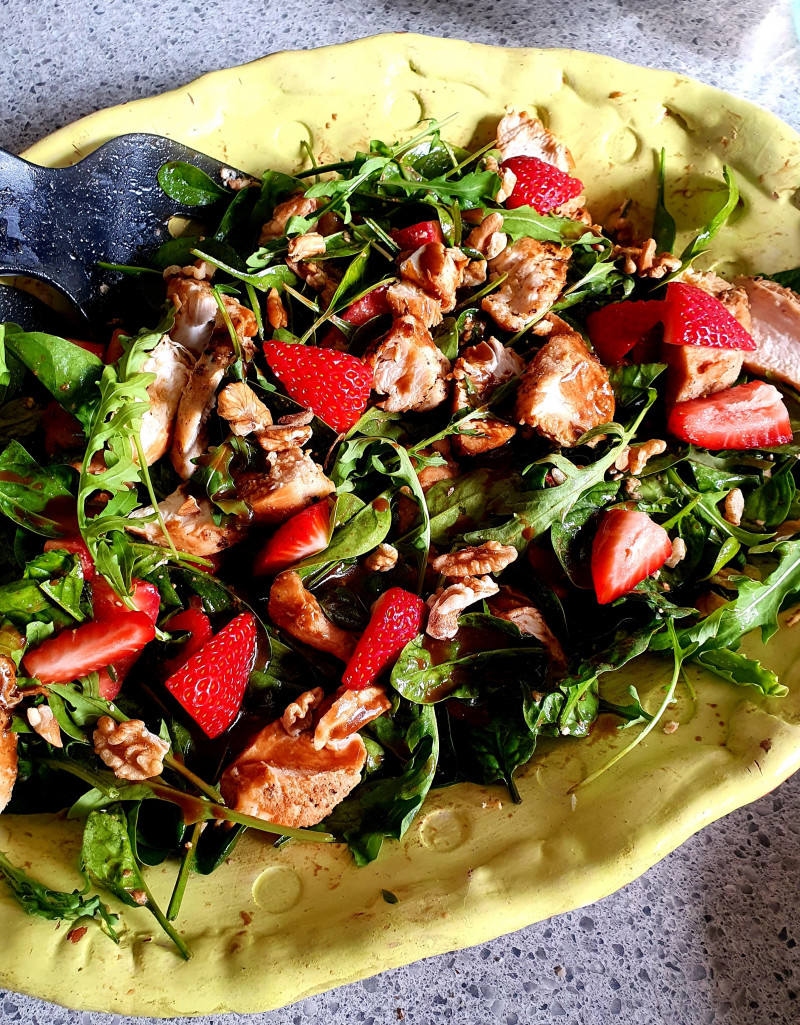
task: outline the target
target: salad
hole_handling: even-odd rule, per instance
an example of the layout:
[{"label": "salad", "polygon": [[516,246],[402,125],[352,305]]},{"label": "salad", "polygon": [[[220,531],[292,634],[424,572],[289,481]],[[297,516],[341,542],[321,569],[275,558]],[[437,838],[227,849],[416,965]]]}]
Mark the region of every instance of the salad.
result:
[{"label": "salad", "polygon": [[[177,202],[197,207],[196,223],[133,266],[108,266],[109,286],[120,290],[120,322],[90,342],[0,325],[0,510],[4,516],[0,594],[0,811],[13,814],[56,812],[84,822],[81,858],[86,890],[57,893],[0,851],[0,874],[25,911],[52,920],[95,920],[116,941],[121,923],[102,898],[150,910],[184,958],[192,954],[175,925],[193,873],[211,873],[230,856],[245,829],[262,831],[273,844],[346,842],[359,866],[376,859],[385,840],[401,840],[433,788],[466,781],[503,784],[517,802],[516,776],[544,737],[574,743],[607,715],[631,737],[599,771],[607,771],[652,730],[675,731],[669,712],[689,661],[735,685],[778,698],[787,691],[771,670],[738,650],[746,631],[776,632],[778,612],[800,592],[800,499],[796,496],[800,313],[800,271],[728,281],[695,266],[738,206],[736,182],[726,167],[713,214],[681,248],[665,199],[666,154],[654,183],[655,221],[642,232],[625,203],[602,225],[594,222],[568,148],[534,118],[512,110],[498,122],[495,139],[473,153],[449,144],[434,121],[405,143],[379,142],[341,162],[253,180],[231,171],[217,182],[189,163],[166,164],[159,173],[160,186]],[[615,671],[644,655],[672,668],[657,708],[645,708],[633,685],[622,702],[606,686]],[[175,860],[175,886],[167,908],[153,901],[146,869]]]}]

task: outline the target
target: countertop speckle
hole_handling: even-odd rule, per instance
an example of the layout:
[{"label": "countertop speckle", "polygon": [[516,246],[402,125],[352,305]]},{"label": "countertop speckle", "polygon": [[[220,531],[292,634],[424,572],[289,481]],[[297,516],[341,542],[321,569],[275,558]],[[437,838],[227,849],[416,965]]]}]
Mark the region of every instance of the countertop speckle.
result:
[{"label": "countertop speckle", "polygon": [[[591,906],[472,949],[429,959],[261,1016],[240,1016],[253,1025],[297,1025],[314,1019],[333,1025],[431,1025],[455,1021],[461,1025],[607,1025],[616,1021],[629,1025],[755,1025],[798,1022],[800,914],[800,775],[765,798],[704,830],[624,890]],[[0,145],[17,152],[59,126],[99,108],[163,91],[211,70],[247,61],[277,50],[332,43],[388,30],[419,31],[504,45],[553,45],[595,50],[641,64],[679,70],[757,101],[800,129],[800,57],[788,0],[670,0],[551,0],[546,5],[507,0],[394,0],[390,3],[343,0],[307,0],[301,7],[282,0],[204,0],[0,0],[0,24],[4,58],[0,64]],[[0,990],[0,1022],[30,1025],[111,1025],[113,1015],[73,1012]]]}]

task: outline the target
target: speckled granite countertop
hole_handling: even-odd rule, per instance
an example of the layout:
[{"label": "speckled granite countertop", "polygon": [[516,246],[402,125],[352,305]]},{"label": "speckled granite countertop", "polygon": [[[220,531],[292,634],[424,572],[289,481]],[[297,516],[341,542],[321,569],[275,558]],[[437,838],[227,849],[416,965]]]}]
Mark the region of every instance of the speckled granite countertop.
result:
[{"label": "speckled granite countertop", "polygon": [[[251,1025],[296,1025],[315,1019],[333,1025],[386,1025],[403,1020],[412,1025],[455,1021],[461,1025],[605,1025],[617,1021],[632,1025],[755,1025],[797,1022],[800,988],[798,871],[800,867],[800,776],[770,795],[708,828],[623,891],[597,904],[472,949],[432,959],[251,1019]],[[680,70],[758,101],[800,129],[800,48],[793,33],[789,0],[573,0],[534,4],[512,0],[391,0],[308,0],[300,7],[285,0],[203,0],[0,0],[0,28],[4,58],[0,63],[0,145],[16,152],[63,124],[103,106],[153,94],[215,69],[247,61],[276,50],[337,42],[382,31],[411,30],[498,44],[571,46],[609,54],[637,63]],[[0,991],[0,1021],[49,1025],[111,1025],[112,1015],[68,1012],[48,1004]]]}]

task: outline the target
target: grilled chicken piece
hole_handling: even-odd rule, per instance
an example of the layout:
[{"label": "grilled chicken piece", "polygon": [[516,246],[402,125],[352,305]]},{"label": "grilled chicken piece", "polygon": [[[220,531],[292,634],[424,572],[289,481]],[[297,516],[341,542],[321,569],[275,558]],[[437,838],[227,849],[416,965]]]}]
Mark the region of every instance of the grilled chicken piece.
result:
[{"label": "grilled chicken piece", "polygon": [[379,408],[389,411],[427,411],[436,407],[446,398],[446,378],[451,364],[437,347],[424,324],[410,316],[403,316],[395,320],[389,332],[370,346],[364,356],[365,362],[373,368],[373,388],[376,393],[386,397],[377,403]]},{"label": "grilled chicken piece", "polygon": [[335,747],[325,746],[319,749],[314,746],[313,735],[307,730],[291,737],[279,720],[265,727],[225,771],[221,780],[221,793],[227,805],[238,812],[290,827],[308,827],[321,822],[361,782],[361,771],[366,761],[366,747],[361,737],[356,733]]},{"label": "grilled chicken piece", "polygon": [[268,606],[269,615],[274,624],[298,640],[316,649],[330,654],[344,662],[349,661],[358,640],[356,635],[337,626],[325,614],[314,596],[304,588],[300,576],[291,570],[282,571],[275,579],[270,590]]},{"label": "grilled chicken piece", "polygon": [[17,777],[17,734],[11,731],[11,710],[21,701],[16,685],[16,666],[9,656],[0,655],[0,814],[4,810],[10,800],[14,784]]},{"label": "grilled chicken piece", "polygon": [[284,236],[289,220],[293,217],[308,217],[319,209],[322,200],[309,198],[301,194],[292,197],[277,205],[274,210],[272,219],[263,225],[258,244],[262,245]]},{"label": "grilled chicken piece", "polygon": [[[441,480],[453,479],[459,476],[461,472],[459,465],[452,458],[449,438],[444,438],[436,441],[429,447],[422,450],[420,455],[429,457],[436,453],[443,457],[444,462],[436,464],[423,466],[416,471],[423,492],[427,492],[434,484]],[[416,503],[410,500],[414,506],[416,511]]]},{"label": "grilled chicken piece", "polygon": [[262,524],[278,524],[299,512],[312,503],[326,497],[335,490],[334,486],[311,456],[295,446],[281,451],[268,453],[267,458],[270,468],[268,473],[244,473],[236,480],[238,496],[251,508],[254,522]]},{"label": "grilled chicken piece", "polygon": [[165,272],[168,303],[172,302],[176,308],[175,323],[170,333],[173,340],[181,345],[196,357],[202,353],[211,337],[219,310],[218,304],[208,283],[185,275],[186,268],[168,268]]},{"label": "grilled chicken piece", "polygon": [[541,642],[547,652],[552,673],[563,673],[567,666],[567,659],[562,646],[549,627],[542,614],[522,592],[507,586],[501,586],[499,593],[488,600],[488,605],[492,614],[517,626],[522,634],[534,637]]},{"label": "grilled chicken piece", "polygon": [[188,383],[194,362],[193,357],[183,346],[168,335],[163,335],[142,367],[143,372],[156,374],[156,378],[148,387],[147,392],[150,402],[150,407],[143,417],[140,436],[147,466],[152,465],[168,451],[173,440],[175,419],[182,395]]},{"label": "grilled chicken piece", "polygon": [[[502,231],[502,216],[499,212],[495,211],[486,216],[477,226],[472,229],[467,238],[467,246],[483,254],[484,260],[471,260],[464,275],[463,285],[470,287],[477,287],[485,282],[488,268],[488,261],[499,255],[508,246],[508,237]],[[503,202],[500,198],[498,193],[497,202]],[[508,170],[506,174],[514,174]]]},{"label": "grilled chicken piece", "polygon": [[524,236],[489,262],[489,275],[491,281],[504,274],[509,275],[499,289],[482,300],[482,308],[489,313],[500,327],[509,331],[518,331],[534,318],[542,315],[553,305],[565,285],[568,262],[573,250],[550,243],[544,243]]},{"label": "grilled chicken piece", "polygon": [[568,173],[574,169],[576,163],[567,147],[545,128],[540,120],[524,112],[517,112],[512,110],[503,117],[498,124],[496,135],[496,147],[500,152],[502,161],[515,156],[532,156],[555,166]]},{"label": "grilled chicken piece", "polygon": [[428,328],[438,325],[442,320],[442,306],[438,299],[432,297],[415,284],[402,280],[392,284],[387,290],[386,297],[390,310],[396,318],[409,316],[422,323]]},{"label": "grilled chicken piece", "polygon": [[587,349],[580,335],[570,330],[561,330],[567,326],[560,321],[557,334],[552,335],[531,362],[521,379],[516,398],[514,414],[518,422],[532,427],[541,435],[561,447],[573,447],[582,434],[594,427],[613,421],[615,402],[607,370]]},{"label": "grilled chicken piece", "polygon": [[[158,504],[159,509],[172,542],[179,551],[200,556],[211,556],[237,543],[245,533],[246,526],[232,522],[223,526],[216,525],[213,519],[211,502],[206,498],[198,499],[188,494],[184,484]],[[165,537],[158,522],[154,520],[144,523],[136,523],[141,518],[153,514],[153,507],[149,506],[135,511],[128,517],[128,531],[157,545],[167,546],[169,542]]]},{"label": "grilled chicken piece", "polygon": [[[474,407],[486,402],[497,387],[522,373],[525,366],[524,361],[511,349],[504,346],[496,338],[492,337],[487,340],[465,349],[455,362],[450,376],[454,383],[452,402],[453,413],[470,406]],[[495,416],[487,416],[465,422],[465,430],[481,432],[476,435],[461,434],[452,436],[452,446],[456,455],[477,455],[502,446],[516,433],[516,429]]]},{"label": "grilled chicken piece", "polygon": [[421,289],[440,302],[442,312],[450,312],[456,306],[456,289],[462,285],[465,269],[470,260],[459,248],[447,247],[442,242],[430,242],[420,247],[400,263],[399,270],[402,278]]},{"label": "grilled chicken piece", "polygon": [[752,322],[752,335],[757,345],[757,351],[744,353],[744,368],[749,372],[762,376],[769,374],[800,390],[800,297],[797,293],[774,282],[760,278],[742,278],[737,281],[746,291],[749,299]]},{"label": "grilled chicken piece", "polygon": [[216,402],[216,392],[227,370],[235,361],[236,355],[228,337],[220,337],[211,342],[194,367],[179,404],[175,424],[174,437],[170,455],[174,469],[184,480],[190,477],[196,468],[194,460],[206,452],[210,443],[208,421]]}]

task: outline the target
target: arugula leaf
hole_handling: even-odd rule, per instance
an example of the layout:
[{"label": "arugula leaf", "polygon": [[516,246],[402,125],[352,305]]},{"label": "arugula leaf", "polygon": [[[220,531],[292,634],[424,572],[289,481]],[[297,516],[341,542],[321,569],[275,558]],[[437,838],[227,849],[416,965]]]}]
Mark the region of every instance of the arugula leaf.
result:
[{"label": "arugula leaf", "polygon": [[161,166],[157,174],[157,179],[162,189],[169,197],[186,206],[202,206],[209,205],[223,198],[232,199],[236,194],[220,185],[198,167],[183,161],[170,161]]},{"label": "arugula leaf", "polygon": [[627,686],[627,693],[632,699],[631,703],[627,705],[611,702],[601,695],[599,709],[599,713],[609,713],[621,717],[624,721],[619,728],[625,729],[651,721],[652,717],[643,707],[636,687],[632,684]]},{"label": "arugula leaf", "polygon": [[166,918],[149,891],[134,854],[125,813],[120,807],[111,807],[102,811],[93,811],[88,815],[84,829],[81,854],[84,867],[95,884],[106,888],[125,904],[131,907],[146,907],[173,942],[184,961],[193,955],[183,940]]},{"label": "arugula leaf", "polygon": [[73,414],[86,429],[90,425],[94,409],[97,404],[97,385],[103,372],[103,364],[98,357],[65,338],[40,332],[25,332],[15,324],[5,323],[5,347],[24,365],[64,408]]},{"label": "arugula leaf", "polygon": [[250,450],[248,444],[244,439],[231,435],[226,441],[205,453],[195,460],[197,468],[193,473],[191,479],[202,487],[215,508],[213,516],[215,523],[220,524],[223,515],[243,516],[246,521],[250,514],[248,506],[237,494],[236,484],[230,467],[235,461],[246,466],[250,459]]},{"label": "arugula leaf", "polygon": [[743,519],[757,529],[769,531],[775,529],[788,518],[797,489],[792,472],[797,462],[797,457],[792,456],[778,468],[758,487],[746,496]]},{"label": "arugula leaf", "polygon": [[0,876],[5,879],[13,895],[26,914],[54,921],[70,921],[89,917],[100,923],[104,930],[115,943],[119,942],[115,930],[119,916],[111,914],[107,906],[102,903],[97,895],[86,897],[89,888],[88,881],[84,890],[76,890],[69,893],[52,889],[13,864],[4,853],[0,850]]},{"label": "arugula leaf", "polygon": [[563,246],[597,245],[602,239],[596,234],[587,230],[585,225],[569,218],[541,214],[532,208],[523,206],[513,209],[502,210],[503,223],[502,231],[510,237],[512,242],[524,237],[529,237],[539,241],[556,243]]},{"label": "arugula leaf", "polygon": [[380,188],[400,188],[409,195],[420,192],[429,192],[445,202],[458,201],[461,209],[472,209],[483,206],[487,202],[492,200],[499,190],[501,183],[499,176],[492,171],[477,171],[469,173],[458,179],[443,177],[415,181],[399,177],[387,177],[380,180]]},{"label": "arugula leaf", "polygon": [[672,252],[675,243],[676,233],[676,227],[674,219],[665,206],[665,167],[666,151],[662,147],[658,161],[658,193],[652,235],[656,242],[656,252]]},{"label": "arugula leaf", "polygon": [[406,731],[405,738],[410,756],[400,776],[367,784],[356,795],[363,813],[361,821],[344,834],[358,866],[362,866],[376,860],[385,838],[401,839],[423,804],[434,778],[439,752],[439,740],[435,709],[430,706],[411,706],[411,723]]},{"label": "arugula leaf", "polygon": [[286,285],[295,286],[298,282],[298,278],[285,263],[264,269],[255,273],[247,273],[216,257],[212,253],[205,240],[191,250],[191,256],[204,260],[235,279],[243,282],[262,292],[269,292],[273,287],[281,293]]},{"label": "arugula leaf", "polygon": [[774,697],[784,697],[788,692],[788,688],[781,683],[774,672],[762,666],[760,662],[741,653],[727,648],[720,648],[702,652],[692,659],[695,663],[731,683],[741,686],[752,686],[760,690],[763,695]]},{"label": "arugula leaf", "polygon": [[550,536],[554,551],[566,573],[577,586],[581,586],[580,578],[585,575],[585,568],[588,564],[588,550],[586,545],[579,546],[579,539],[582,530],[597,513],[615,500],[621,485],[621,481],[602,481],[585,492],[564,515],[562,519],[552,524]]},{"label": "arugula leaf", "polygon": [[52,470],[41,467],[18,441],[11,441],[0,455],[0,510],[14,522],[40,535],[51,537],[64,536],[63,520],[47,514],[52,508],[62,513],[64,505],[71,505],[75,500],[59,475]]}]

